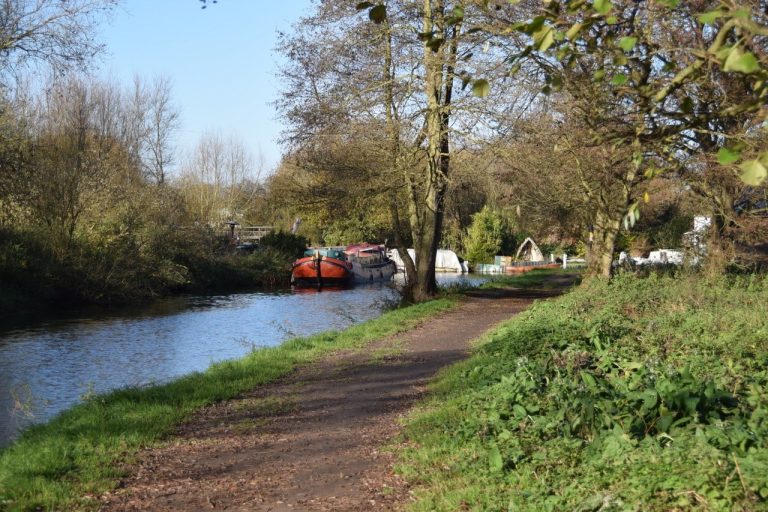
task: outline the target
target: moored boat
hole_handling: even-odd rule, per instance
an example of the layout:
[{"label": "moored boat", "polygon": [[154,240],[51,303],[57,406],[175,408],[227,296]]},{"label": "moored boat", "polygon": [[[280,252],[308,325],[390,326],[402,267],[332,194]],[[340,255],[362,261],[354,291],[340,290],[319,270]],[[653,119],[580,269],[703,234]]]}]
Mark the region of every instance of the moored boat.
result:
[{"label": "moored boat", "polygon": [[291,280],[293,285],[299,287],[311,287],[320,288],[328,286],[344,286],[350,284],[353,280],[353,264],[347,260],[347,256],[342,248],[332,247],[319,247],[317,248],[309,248],[304,252],[304,256],[293,263]]},{"label": "moored boat", "polygon": [[361,282],[386,281],[390,280],[397,270],[396,264],[387,255],[386,248],[382,245],[366,243],[360,243],[347,246],[345,253],[349,262],[352,264],[352,270],[355,282]]}]

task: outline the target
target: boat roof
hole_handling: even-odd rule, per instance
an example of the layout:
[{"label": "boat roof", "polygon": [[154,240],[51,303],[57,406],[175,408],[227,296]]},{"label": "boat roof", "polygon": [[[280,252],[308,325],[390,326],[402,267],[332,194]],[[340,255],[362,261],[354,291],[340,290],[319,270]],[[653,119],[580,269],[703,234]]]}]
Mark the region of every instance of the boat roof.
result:
[{"label": "boat roof", "polygon": [[346,247],[345,252],[349,254],[368,251],[373,252],[378,252],[384,250],[384,246],[380,244],[374,244],[366,242],[361,243],[353,244]]}]

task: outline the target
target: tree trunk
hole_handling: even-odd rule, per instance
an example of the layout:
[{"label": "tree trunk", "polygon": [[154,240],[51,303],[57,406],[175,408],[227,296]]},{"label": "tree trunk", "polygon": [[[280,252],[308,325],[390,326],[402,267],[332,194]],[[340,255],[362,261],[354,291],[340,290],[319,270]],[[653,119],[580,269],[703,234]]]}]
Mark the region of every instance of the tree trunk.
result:
[{"label": "tree trunk", "polygon": [[[392,46],[392,30],[389,22],[385,20],[384,35],[384,57],[383,73],[386,78],[384,92],[385,113],[391,154],[394,162],[394,174],[405,173],[404,178],[409,184],[409,198],[411,189],[408,175],[402,162],[400,138],[400,128],[398,114],[394,98],[395,72],[393,67]],[[390,215],[394,236],[394,245],[405,267],[406,283],[404,290],[404,300],[408,302],[415,300],[413,293],[414,286],[418,279],[415,264],[402,241],[402,227],[396,194],[393,190],[390,205]]]},{"label": "tree trunk", "polygon": [[425,115],[426,155],[424,206],[420,209],[414,236],[417,281],[414,288],[414,299],[418,301],[426,300],[436,295],[437,287],[435,276],[436,253],[439,247],[444,215],[444,202],[450,165],[449,124],[453,85],[453,70],[457,54],[460,25],[456,24],[449,29],[445,25],[444,14],[445,6],[442,0],[436,0],[433,7],[432,0],[424,0],[423,9],[424,21],[423,25],[424,33],[442,34],[444,38],[443,43],[435,48],[425,41],[423,46],[425,75],[424,82],[424,90],[427,100],[427,107]]},{"label": "tree trunk", "polygon": [[614,191],[606,190],[600,190],[597,196],[592,196],[597,206],[594,225],[595,233],[595,238],[589,254],[586,277],[610,278],[613,270],[613,255],[617,236],[621,227],[622,221],[630,206],[637,176],[638,166],[634,162],[618,159],[607,159],[611,168],[620,165],[626,165],[626,172],[618,178],[618,185]]},{"label": "tree trunk", "polygon": [[594,240],[588,254],[587,273],[588,277],[610,278],[612,273],[613,256],[616,238],[620,229],[622,216],[614,214],[613,218],[603,212],[597,211],[595,222]]}]

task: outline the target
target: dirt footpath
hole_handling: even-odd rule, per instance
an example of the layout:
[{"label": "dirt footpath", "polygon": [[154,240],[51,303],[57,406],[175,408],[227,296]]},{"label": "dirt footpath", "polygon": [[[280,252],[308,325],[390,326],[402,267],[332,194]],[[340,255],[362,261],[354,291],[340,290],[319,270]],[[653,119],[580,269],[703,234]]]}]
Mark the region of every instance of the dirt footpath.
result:
[{"label": "dirt footpath", "polygon": [[102,497],[102,511],[224,510],[247,511],[358,511],[399,509],[410,500],[407,485],[392,473],[393,455],[382,449],[400,432],[400,419],[425,393],[425,387],[436,371],[466,356],[470,343],[492,327],[526,308],[534,299],[549,296],[554,292],[510,290],[471,294],[455,309],[427,321],[407,333],[379,341],[363,350],[341,352],[299,370],[279,381],[238,398],[206,408],[181,428],[167,446],[142,452],[119,489]]}]

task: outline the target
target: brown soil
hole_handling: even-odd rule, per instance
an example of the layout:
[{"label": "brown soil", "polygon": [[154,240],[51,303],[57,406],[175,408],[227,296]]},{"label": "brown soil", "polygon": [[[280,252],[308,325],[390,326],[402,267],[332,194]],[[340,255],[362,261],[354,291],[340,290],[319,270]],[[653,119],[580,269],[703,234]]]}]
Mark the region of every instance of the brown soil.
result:
[{"label": "brown soil", "polygon": [[503,290],[469,295],[459,307],[429,320],[405,334],[381,340],[361,350],[341,352],[298,370],[277,383],[259,388],[236,399],[208,407],[183,426],[165,446],[143,451],[118,489],[101,497],[103,511],[221,510],[252,511],[358,511],[398,509],[409,502],[408,484],[393,473],[394,456],[385,448],[401,429],[400,419],[425,393],[425,387],[436,371],[466,356],[471,342],[493,326],[525,309],[534,299],[551,296],[557,291]]}]

